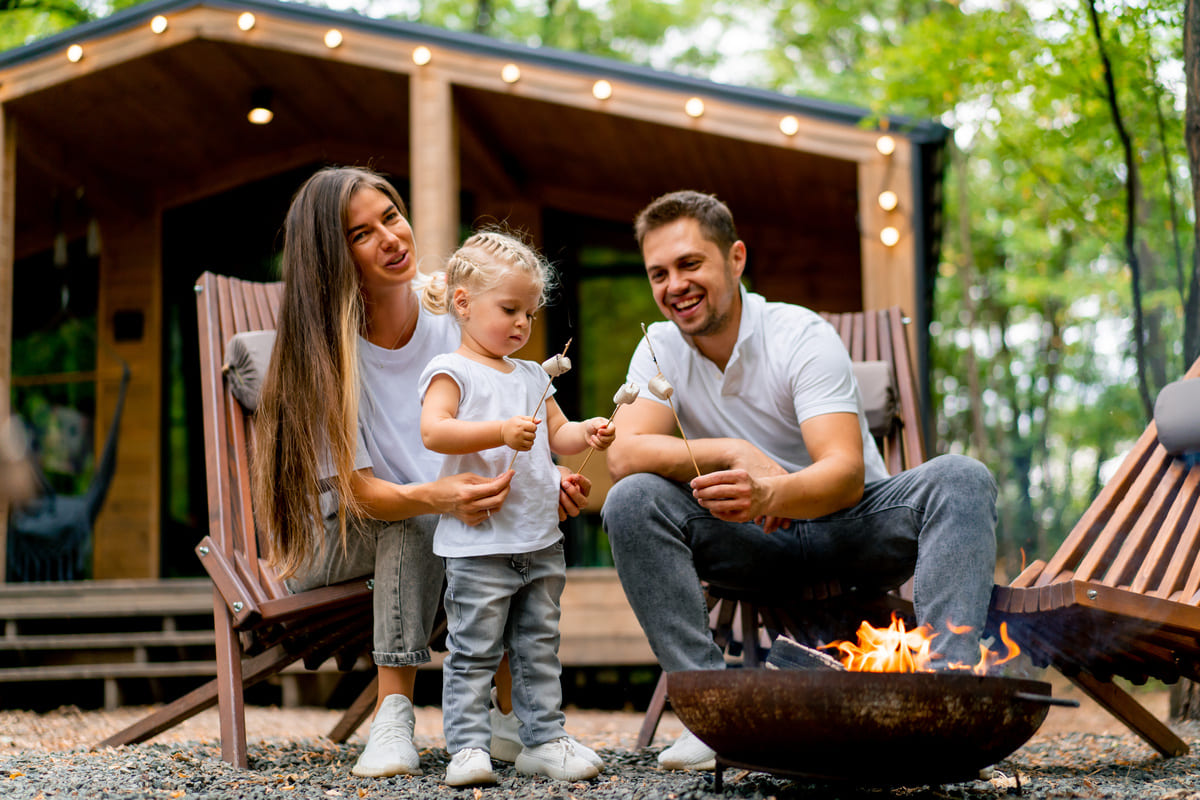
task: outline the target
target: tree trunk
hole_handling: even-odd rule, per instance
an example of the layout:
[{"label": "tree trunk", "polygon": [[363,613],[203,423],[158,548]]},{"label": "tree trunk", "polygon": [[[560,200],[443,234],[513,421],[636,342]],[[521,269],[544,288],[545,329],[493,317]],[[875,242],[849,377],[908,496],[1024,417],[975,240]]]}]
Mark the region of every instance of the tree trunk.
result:
[{"label": "tree trunk", "polygon": [[1092,31],[1096,41],[1101,63],[1107,103],[1123,151],[1126,170],[1126,193],[1125,213],[1126,229],[1124,239],[1127,261],[1130,271],[1134,326],[1134,344],[1138,382],[1138,389],[1147,422],[1153,418],[1153,401],[1147,375],[1148,364],[1143,300],[1142,295],[1142,273],[1138,250],[1136,232],[1139,184],[1138,172],[1133,143],[1124,123],[1119,104],[1111,62],[1108,56],[1100,25],[1099,17],[1094,0],[1089,0],[1088,5]]},{"label": "tree trunk", "polygon": [[[1195,207],[1200,208],[1200,13],[1199,0],[1187,0],[1183,33],[1186,88],[1185,136],[1188,154],[1189,168]],[[1195,225],[1194,230],[1195,241],[1189,287],[1185,303],[1185,324],[1184,347],[1185,362],[1189,363],[1200,357],[1200,225]]]},{"label": "tree trunk", "polygon": [[1169,704],[1169,713],[1170,719],[1179,721],[1200,719],[1200,684],[1186,679],[1181,679],[1170,687]]}]

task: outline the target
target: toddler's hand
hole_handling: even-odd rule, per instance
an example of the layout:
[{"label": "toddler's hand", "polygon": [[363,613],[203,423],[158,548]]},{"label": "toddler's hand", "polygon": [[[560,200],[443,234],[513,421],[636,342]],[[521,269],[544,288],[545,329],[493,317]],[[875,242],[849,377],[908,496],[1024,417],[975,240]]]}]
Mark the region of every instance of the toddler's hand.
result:
[{"label": "toddler's hand", "polygon": [[501,423],[501,434],[504,444],[518,451],[527,451],[532,448],[536,434],[538,420],[529,416],[515,416]]},{"label": "toddler's hand", "polygon": [[609,424],[605,417],[596,417],[584,421],[586,440],[589,446],[599,450],[605,450],[611,445],[615,438],[615,423]]}]

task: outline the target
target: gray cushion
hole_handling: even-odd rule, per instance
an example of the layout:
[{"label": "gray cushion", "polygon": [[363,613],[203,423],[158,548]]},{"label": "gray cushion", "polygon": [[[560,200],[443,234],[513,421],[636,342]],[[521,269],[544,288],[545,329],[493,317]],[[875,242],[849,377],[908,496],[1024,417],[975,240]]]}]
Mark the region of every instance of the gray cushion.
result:
[{"label": "gray cushion", "polygon": [[1154,415],[1159,441],[1169,454],[1176,455],[1200,451],[1200,377],[1176,381],[1165,386],[1160,392],[1155,402]]},{"label": "gray cushion", "polygon": [[897,394],[894,375],[891,365],[883,361],[853,362],[853,371],[861,394],[869,428],[873,436],[882,437],[889,432],[897,414]]},{"label": "gray cushion", "polygon": [[229,341],[226,348],[226,361],[222,369],[230,389],[246,411],[252,413],[256,410],[259,396],[266,373],[275,338],[275,330],[262,330],[235,334]]}]

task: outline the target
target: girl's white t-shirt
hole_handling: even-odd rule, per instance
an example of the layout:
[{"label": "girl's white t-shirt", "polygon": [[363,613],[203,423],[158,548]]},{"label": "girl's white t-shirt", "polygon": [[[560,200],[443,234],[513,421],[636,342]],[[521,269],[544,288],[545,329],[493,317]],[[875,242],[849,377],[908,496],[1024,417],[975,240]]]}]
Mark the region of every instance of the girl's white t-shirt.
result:
[{"label": "girl's white t-shirt", "polygon": [[[462,557],[533,552],[550,546],[561,538],[558,522],[558,502],[560,475],[550,451],[544,401],[533,411],[550,378],[537,362],[505,358],[514,370],[507,374],[454,353],[436,356],[425,369],[419,380],[419,394],[422,400],[434,376],[445,373],[458,384],[461,395],[456,419],[477,421],[500,420],[532,414],[540,419],[532,450],[517,453],[513,468],[515,472],[509,493],[501,509],[476,526],[469,526],[449,514],[441,517],[434,538],[434,554],[445,557]],[[471,472],[487,477],[495,477],[506,471],[515,451],[505,445],[474,453],[444,456],[441,475]]]}]

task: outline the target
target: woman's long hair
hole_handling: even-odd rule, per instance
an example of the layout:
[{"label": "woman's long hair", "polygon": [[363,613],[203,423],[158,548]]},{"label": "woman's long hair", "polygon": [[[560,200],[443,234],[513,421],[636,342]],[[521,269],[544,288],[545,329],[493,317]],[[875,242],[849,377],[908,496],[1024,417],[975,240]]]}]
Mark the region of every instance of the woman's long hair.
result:
[{"label": "woman's long hair", "polygon": [[323,520],[319,500],[321,490],[334,489],[339,500],[338,513],[343,547],[346,539],[347,515],[362,514],[351,490],[356,448],[360,381],[358,362],[358,343],[365,319],[360,277],[346,238],[348,208],[352,197],[361,188],[373,188],[387,196],[406,217],[405,207],[396,190],[381,176],[367,169],[336,167],[319,170],[300,187],[286,215],[282,261],[283,294],[274,348],[255,418],[255,446],[252,464],[252,495],[257,521],[269,544],[269,559],[283,577],[294,575],[320,554],[324,547]]}]

